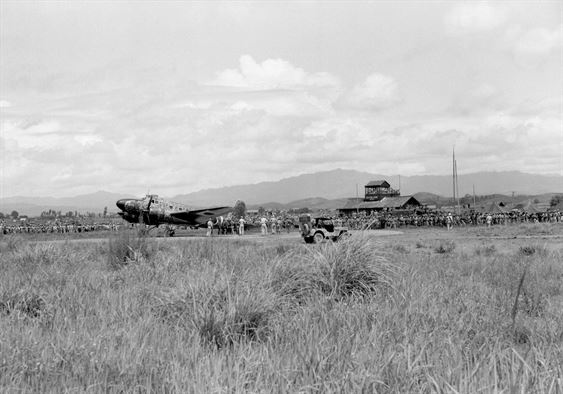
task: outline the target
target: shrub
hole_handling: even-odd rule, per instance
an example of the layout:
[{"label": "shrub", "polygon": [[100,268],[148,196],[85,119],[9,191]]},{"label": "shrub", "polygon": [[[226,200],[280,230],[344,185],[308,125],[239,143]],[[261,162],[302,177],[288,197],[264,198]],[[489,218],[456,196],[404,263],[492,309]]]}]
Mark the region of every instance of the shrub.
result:
[{"label": "shrub", "polygon": [[519,249],[519,253],[522,255],[526,256],[530,256],[536,253],[536,248],[533,246],[521,246]]},{"label": "shrub", "polygon": [[349,239],[339,243],[322,244],[318,248],[306,247],[282,256],[274,268],[272,286],[279,296],[293,298],[300,301],[307,297],[316,293],[321,293],[335,299],[342,299],[352,297],[363,297],[375,294],[377,290],[393,284],[397,267],[390,263],[383,252],[367,237],[360,237]]}]

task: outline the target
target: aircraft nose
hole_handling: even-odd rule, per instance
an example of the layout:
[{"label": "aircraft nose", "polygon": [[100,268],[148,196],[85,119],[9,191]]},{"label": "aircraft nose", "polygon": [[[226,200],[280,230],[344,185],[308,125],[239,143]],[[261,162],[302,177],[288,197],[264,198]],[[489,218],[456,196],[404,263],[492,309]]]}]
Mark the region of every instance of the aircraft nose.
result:
[{"label": "aircraft nose", "polygon": [[126,205],[128,200],[126,199],[121,199],[116,202],[116,205],[120,210],[125,211],[126,209]]}]

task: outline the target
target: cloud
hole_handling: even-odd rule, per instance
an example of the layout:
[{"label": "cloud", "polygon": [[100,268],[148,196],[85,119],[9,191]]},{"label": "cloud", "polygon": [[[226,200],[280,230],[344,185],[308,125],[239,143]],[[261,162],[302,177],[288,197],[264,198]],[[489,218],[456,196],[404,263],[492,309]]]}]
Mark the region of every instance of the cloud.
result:
[{"label": "cloud", "polygon": [[563,25],[559,25],[557,28],[550,29],[543,27],[526,30],[517,27],[509,29],[506,34],[506,38],[508,41],[511,48],[516,55],[522,55],[541,56],[549,54],[554,51],[561,48],[563,41]]},{"label": "cloud", "polygon": [[487,2],[469,2],[454,5],[445,16],[444,21],[447,32],[454,35],[463,34],[470,34],[492,30],[502,25],[506,18],[504,12],[498,8],[494,7]]},{"label": "cloud", "polygon": [[235,69],[227,69],[218,73],[215,79],[209,82],[209,85],[261,90],[276,89],[297,89],[320,88],[337,88],[341,85],[339,79],[327,72],[321,72],[311,73],[307,72],[301,68],[294,66],[286,60],[278,59],[268,59],[258,64],[250,55],[242,55],[239,60],[239,68]]},{"label": "cloud", "polygon": [[0,100],[0,108],[10,108],[12,105],[9,101],[5,100]]},{"label": "cloud", "polygon": [[374,109],[379,110],[391,107],[397,104],[401,101],[396,81],[391,77],[382,74],[374,73],[367,77],[364,82],[355,86],[351,91],[344,93],[339,100],[339,104],[348,107],[358,109]]}]

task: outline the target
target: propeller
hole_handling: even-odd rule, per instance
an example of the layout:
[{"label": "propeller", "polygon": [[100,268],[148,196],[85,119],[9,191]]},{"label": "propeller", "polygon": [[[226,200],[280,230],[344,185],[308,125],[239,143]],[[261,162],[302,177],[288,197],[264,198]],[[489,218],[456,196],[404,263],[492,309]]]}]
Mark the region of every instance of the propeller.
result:
[{"label": "propeller", "polygon": [[145,208],[143,205],[143,202],[141,202],[140,208],[139,223],[143,223],[147,225],[150,225],[150,208],[152,201],[152,196],[148,195],[147,194],[148,202]]}]

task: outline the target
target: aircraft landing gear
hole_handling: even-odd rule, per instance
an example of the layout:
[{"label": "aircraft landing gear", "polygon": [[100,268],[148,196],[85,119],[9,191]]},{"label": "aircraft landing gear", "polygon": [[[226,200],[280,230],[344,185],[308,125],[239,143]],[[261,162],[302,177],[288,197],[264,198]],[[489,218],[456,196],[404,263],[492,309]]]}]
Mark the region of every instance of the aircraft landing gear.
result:
[{"label": "aircraft landing gear", "polygon": [[175,229],[171,226],[166,226],[164,229],[164,236],[167,237],[173,237],[175,233]]}]

